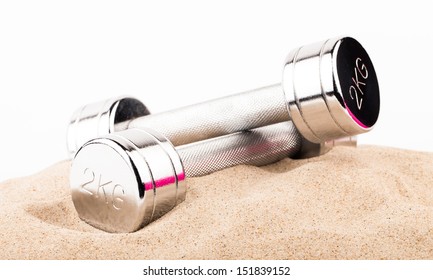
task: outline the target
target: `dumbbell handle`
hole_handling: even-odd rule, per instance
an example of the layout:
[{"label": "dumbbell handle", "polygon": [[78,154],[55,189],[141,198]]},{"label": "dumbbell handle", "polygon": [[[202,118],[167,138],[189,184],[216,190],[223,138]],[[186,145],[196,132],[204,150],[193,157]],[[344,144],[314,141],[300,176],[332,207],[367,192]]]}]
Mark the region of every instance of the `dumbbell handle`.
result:
[{"label": "dumbbell handle", "polygon": [[289,120],[289,114],[286,107],[284,94],[280,84],[277,84],[250,91],[236,94],[201,103],[180,108],[165,112],[148,115],[143,117],[137,118],[127,123],[119,123],[115,125],[115,131],[120,131],[126,128],[140,128],[145,127],[153,129],[163,134],[176,146],[182,145],[233,133],[236,132],[256,128]]},{"label": "dumbbell handle", "polygon": [[293,157],[300,152],[302,144],[302,137],[296,129],[292,122],[283,122],[247,131],[235,133],[220,137],[180,146],[176,149],[183,163],[185,171],[185,176],[190,177],[202,176],[229,167],[242,164],[258,166],[266,165],[288,157]]}]

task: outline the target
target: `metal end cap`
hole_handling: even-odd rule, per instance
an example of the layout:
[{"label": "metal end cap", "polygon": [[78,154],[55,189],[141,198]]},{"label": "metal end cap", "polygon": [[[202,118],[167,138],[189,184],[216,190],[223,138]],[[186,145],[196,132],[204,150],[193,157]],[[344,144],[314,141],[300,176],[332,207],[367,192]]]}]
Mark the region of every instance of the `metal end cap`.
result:
[{"label": "metal end cap", "polygon": [[288,110],[292,120],[301,134],[308,140],[314,143],[320,143],[339,138],[351,136],[367,132],[372,129],[378,118],[380,105],[379,86],[375,70],[368,54],[358,41],[349,37],[339,37],[322,42],[304,46],[294,50],[287,57],[283,73],[283,89],[286,97]]},{"label": "metal end cap", "polygon": [[87,141],[113,132],[122,129],[122,130],[127,128],[127,123],[136,118],[150,114],[145,105],[140,101],[132,97],[122,96],[90,104],[84,106],[75,111],[70,120],[67,131],[67,147],[71,157],[75,154],[78,149]]},{"label": "metal end cap", "polygon": [[93,226],[108,232],[133,232],[159,218],[185,199],[186,190],[184,169],[179,156],[172,145],[166,138],[154,131],[137,129],[130,129],[88,141],[76,154],[73,160],[70,175],[71,196],[78,215],[83,220]]}]

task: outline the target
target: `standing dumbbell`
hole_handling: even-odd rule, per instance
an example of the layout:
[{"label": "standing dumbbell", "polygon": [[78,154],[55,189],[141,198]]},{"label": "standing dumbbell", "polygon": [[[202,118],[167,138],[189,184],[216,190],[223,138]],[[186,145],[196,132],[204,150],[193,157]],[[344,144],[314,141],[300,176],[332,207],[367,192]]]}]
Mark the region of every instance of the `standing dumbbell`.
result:
[{"label": "standing dumbbell", "polygon": [[240,164],[265,165],[287,157],[294,157],[303,149],[318,156],[334,145],[334,142],[319,144],[310,143],[304,140],[291,122],[283,122],[273,125],[180,146],[175,148],[166,138],[159,133],[150,129],[128,129],[88,141],[76,154],[72,164],[70,178],[71,193],[74,204],[80,218],[95,227],[110,232],[133,232],[162,216],[186,198],[185,177],[201,176],[227,167]]},{"label": "standing dumbbell", "polygon": [[[68,148],[71,155],[88,140],[105,134],[130,128],[149,127],[163,134],[176,146],[281,122],[292,120],[298,130],[305,138],[314,143],[320,143],[333,139],[355,135],[369,131],[376,122],[379,112],[379,88],[374,67],[366,51],[355,39],[348,37],[340,37],[298,48],[289,53],[284,66],[282,83],[197,104],[162,113],[148,115],[147,109],[135,99],[127,98],[126,102],[120,100],[113,100],[86,106],[77,111],[73,116],[68,129]],[[129,112],[127,104],[135,104],[134,112]]]}]

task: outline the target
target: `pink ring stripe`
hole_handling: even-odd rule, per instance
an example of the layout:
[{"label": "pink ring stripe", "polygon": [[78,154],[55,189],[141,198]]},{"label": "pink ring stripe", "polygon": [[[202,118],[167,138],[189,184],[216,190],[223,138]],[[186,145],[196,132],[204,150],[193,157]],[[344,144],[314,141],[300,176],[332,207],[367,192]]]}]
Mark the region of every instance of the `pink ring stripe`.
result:
[{"label": "pink ring stripe", "polygon": [[347,111],[352,118],[357,124],[363,128],[369,128],[369,127],[362,123],[350,110],[346,103],[345,102],[345,106],[347,110]]}]

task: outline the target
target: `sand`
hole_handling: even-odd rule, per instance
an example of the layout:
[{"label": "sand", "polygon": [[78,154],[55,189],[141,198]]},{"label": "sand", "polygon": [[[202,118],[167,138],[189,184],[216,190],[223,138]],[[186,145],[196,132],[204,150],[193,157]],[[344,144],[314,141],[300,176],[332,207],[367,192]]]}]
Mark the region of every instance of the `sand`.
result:
[{"label": "sand", "polygon": [[80,220],[75,211],[69,194],[68,177],[70,162],[64,161],[50,167],[36,175],[7,181],[0,184],[0,259],[433,259],[433,153],[419,152],[382,147],[362,146],[357,148],[337,147],[324,156],[306,160],[295,160],[287,159],[266,167],[236,166],[204,177],[188,179],[189,187],[186,200],[169,213],[138,232],[126,234],[109,234],[93,228]]}]

